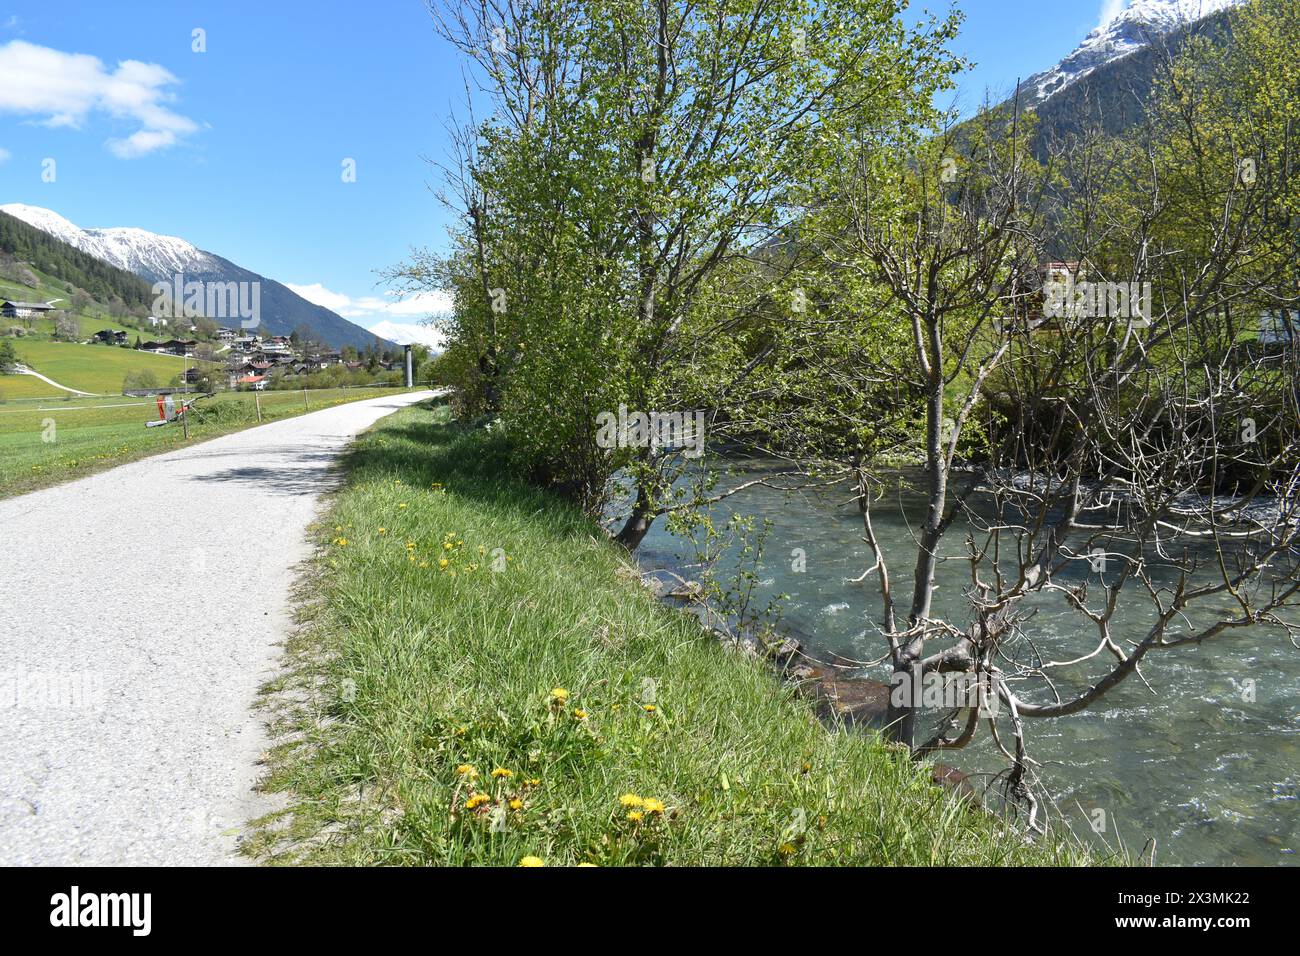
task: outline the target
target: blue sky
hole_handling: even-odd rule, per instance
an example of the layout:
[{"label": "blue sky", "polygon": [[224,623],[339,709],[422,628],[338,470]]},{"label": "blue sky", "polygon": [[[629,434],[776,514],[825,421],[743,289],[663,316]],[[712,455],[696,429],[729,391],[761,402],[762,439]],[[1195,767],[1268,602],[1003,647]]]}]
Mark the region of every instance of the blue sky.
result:
[{"label": "blue sky", "polygon": [[[444,119],[462,100],[461,72],[452,52],[437,38],[421,0],[373,0],[369,3],[287,0],[61,2],[57,0],[0,0],[0,200],[48,207],[83,227],[132,226],[174,235],[289,285],[367,328],[381,322],[416,323],[438,300],[398,302],[378,282],[377,271],[401,261],[412,247],[442,247],[446,239],[446,214],[431,191],[437,175],[425,159],[446,157]],[[1104,7],[1118,13],[1123,0],[965,0],[966,24],[956,50],[979,64],[964,78],[960,103],[970,110],[988,89],[1005,94],[1017,79],[1054,64],[1098,24]],[[46,157],[57,161],[55,182],[41,181]],[[356,182],[343,182],[343,162],[355,160]],[[946,2],[916,2],[910,16],[925,8],[946,10]],[[204,30],[206,52],[194,52],[194,29]]]}]

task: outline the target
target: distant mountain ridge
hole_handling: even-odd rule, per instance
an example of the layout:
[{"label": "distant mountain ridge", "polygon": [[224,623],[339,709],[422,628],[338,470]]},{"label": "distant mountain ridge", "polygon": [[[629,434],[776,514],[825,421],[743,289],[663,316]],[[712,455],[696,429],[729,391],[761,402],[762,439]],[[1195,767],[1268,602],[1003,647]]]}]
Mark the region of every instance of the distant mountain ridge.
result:
[{"label": "distant mountain ridge", "polygon": [[1038,73],[1021,83],[1018,89],[1022,104],[1033,107],[1048,101],[1099,70],[1150,46],[1153,41],[1239,4],[1246,0],[1136,0],[1108,23],[1095,30],[1071,53],[1051,69]]},{"label": "distant mountain ridge", "polygon": [[290,335],[301,326],[309,328],[317,339],[337,349],[348,344],[362,349],[373,344],[382,349],[393,344],[352,323],[328,309],[304,299],[283,284],[235,264],[222,257],[200,249],[182,238],[157,234],[141,229],[129,227],[84,229],[47,208],[14,203],[0,206],[1,211],[103,262],[133,274],[149,283],[170,282],[179,273],[188,281],[209,282],[256,282],[260,284],[261,324],[258,331],[265,335]]},{"label": "distant mountain ridge", "polygon": [[1108,135],[1120,135],[1142,122],[1166,55],[1176,55],[1190,37],[1202,37],[1217,45],[1231,43],[1231,15],[1238,2],[1231,0],[1210,16],[1177,25],[1166,32],[1150,35],[1150,42],[1081,76],[1037,104],[1029,103],[1038,119],[1033,152],[1042,160],[1051,147],[1086,129],[1095,128]]}]

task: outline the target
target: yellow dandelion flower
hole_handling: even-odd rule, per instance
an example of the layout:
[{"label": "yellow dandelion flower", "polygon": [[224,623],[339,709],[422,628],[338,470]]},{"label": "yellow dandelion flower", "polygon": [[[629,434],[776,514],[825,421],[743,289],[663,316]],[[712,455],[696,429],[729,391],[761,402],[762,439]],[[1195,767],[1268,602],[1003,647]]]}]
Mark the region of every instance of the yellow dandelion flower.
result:
[{"label": "yellow dandelion flower", "polygon": [[596,868],[599,866],[597,864],[589,862],[582,862],[576,865],[579,868]]},{"label": "yellow dandelion flower", "polygon": [[793,855],[796,851],[796,847],[792,844],[787,842],[780,845],[778,849],[779,855],[787,857]]},{"label": "yellow dandelion flower", "polygon": [[534,856],[525,856],[520,861],[518,865],[521,867],[542,867],[546,865],[541,858]]},{"label": "yellow dandelion flower", "polygon": [[644,800],[639,795],[628,793],[623,795],[619,798],[622,806],[627,807],[640,807],[644,806]]},{"label": "yellow dandelion flower", "polygon": [[489,802],[490,798],[484,794],[473,794],[467,801],[465,805],[467,810],[474,810],[478,807]]},{"label": "yellow dandelion flower", "polygon": [[514,798],[509,803],[510,808],[514,810],[518,810],[522,808],[523,804],[522,799]]},{"label": "yellow dandelion flower", "polygon": [[438,564],[441,569],[445,569],[449,563],[448,559],[444,558],[439,560]]},{"label": "yellow dandelion flower", "polygon": [[566,702],[569,697],[569,692],[567,689],[560,687],[552,688],[551,695],[551,699],[557,702],[562,703]]},{"label": "yellow dandelion flower", "polygon": [[407,504],[405,503],[399,503],[397,507],[398,507],[399,510],[407,508]]},{"label": "yellow dandelion flower", "polygon": [[453,544],[449,541],[444,543],[444,550],[453,550]]},{"label": "yellow dandelion flower", "polygon": [[387,529],[384,527],[379,527],[378,530],[378,534],[382,535],[386,534]]},{"label": "yellow dandelion flower", "polygon": [[633,822],[638,822],[642,821],[644,814],[640,811],[633,810],[627,813],[626,819]]},{"label": "yellow dandelion flower", "polygon": [[580,708],[575,708],[572,712],[575,719],[584,720],[588,717],[588,712]]},{"label": "yellow dandelion flower", "polygon": [[661,815],[664,812],[665,806],[663,802],[657,799],[651,798],[645,798],[643,802],[643,806],[646,812],[653,814]]},{"label": "yellow dandelion flower", "polygon": [[[467,764],[458,765],[455,772],[459,775],[464,776],[477,776],[477,771],[474,766]],[[463,732],[463,728],[458,728],[458,731]]]},{"label": "yellow dandelion flower", "polygon": [[657,709],[655,705],[651,704],[643,704],[643,710],[648,713],[655,713]]},{"label": "yellow dandelion flower", "polygon": [[514,775],[511,770],[503,768],[495,768],[491,773],[492,778],[508,778]]},{"label": "yellow dandelion flower", "polygon": [[539,778],[531,778],[524,781],[525,785],[530,787],[534,787],[539,786],[541,782]]}]

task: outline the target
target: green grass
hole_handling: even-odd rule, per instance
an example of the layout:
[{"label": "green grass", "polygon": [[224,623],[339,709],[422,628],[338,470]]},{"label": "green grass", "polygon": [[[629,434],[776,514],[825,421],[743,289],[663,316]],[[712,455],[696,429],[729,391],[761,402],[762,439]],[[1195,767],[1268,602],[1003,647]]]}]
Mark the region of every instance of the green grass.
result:
[{"label": "green grass", "polygon": [[[723,646],[689,616],[655,602],[624,555],[588,520],[552,496],[509,479],[503,445],[483,432],[442,423],[433,409],[420,406],[391,416],[359,440],[348,460],[348,480],[319,531],[319,556],[303,592],[303,627],[291,644],[292,674],[268,687],[267,700],[281,742],[270,754],[267,788],[287,795],[288,807],[257,822],[245,852],[274,863],[512,865],[532,856],[552,865],[839,865],[1067,864],[1087,861],[1074,845],[1047,841],[1034,845],[1008,834],[1003,823],[931,785],[927,770],[873,736],[827,731],[807,701],[781,685],[765,666]],[[633,822],[620,799],[625,794],[662,801],[664,810]],[[488,798],[481,806],[466,808],[474,793]]]},{"label": "green grass", "polygon": [[40,398],[45,399],[58,399],[69,393],[56,388],[34,376],[13,374],[0,374],[0,403],[18,399]]},{"label": "green grass", "polygon": [[[187,442],[180,424],[146,429],[144,423],[158,418],[155,399],[109,398],[85,398],[62,393],[61,397],[39,401],[0,401],[0,497],[15,495],[90,474],[112,466],[183,446]],[[190,428],[190,442],[202,441],[257,424],[253,393],[231,393],[200,401]],[[309,390],[306,410],[301,391],[265,392],[259,396],[265,421],[322,409],[346,402],[392,394],[393,388],[363,389]]]},{"label": "green grass", "polygon": [[[130,372],[151,371],[160,384],[166,384],[187,367],[195,364],[193,360],[109,346],[13,339],[15,350],[23,363],[64,386],[86,392],[110,395],[121,395],[124,377]],[[0,376],[0,388],[7,387],[12,376]],[[47,393],[57,393],[57,389],[47,385]]]}]

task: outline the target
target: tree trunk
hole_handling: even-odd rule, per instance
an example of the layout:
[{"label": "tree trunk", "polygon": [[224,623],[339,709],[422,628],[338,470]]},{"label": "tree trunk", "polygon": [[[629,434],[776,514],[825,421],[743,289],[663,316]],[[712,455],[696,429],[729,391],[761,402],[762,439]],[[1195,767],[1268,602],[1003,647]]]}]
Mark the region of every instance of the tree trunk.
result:
[{"label": "tree trunk", "polygon": [[615,537],[615,540],[629,551],[634,551],[640,544],[650,529],[656,516],[652,511],[650,499],[642,486],[638,484],[637,498],[632,510],[623,527]]},{"label": "tree trunk", "polygon": [[[909,661],[895,668],[891,689],[887,719],[887,736],[893,741],[904,744],[911,750],[915,751],[916,705],[919,701],[921,690],[920,686],[921,670],[919,662]],[[906,693],[901,695],[896,690],[900,678],[905,680]],[[897,698],[903,696],[903,704],[899,704]]]}]

